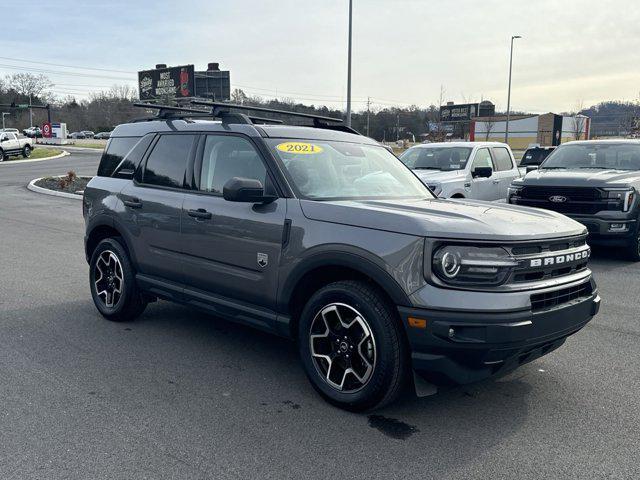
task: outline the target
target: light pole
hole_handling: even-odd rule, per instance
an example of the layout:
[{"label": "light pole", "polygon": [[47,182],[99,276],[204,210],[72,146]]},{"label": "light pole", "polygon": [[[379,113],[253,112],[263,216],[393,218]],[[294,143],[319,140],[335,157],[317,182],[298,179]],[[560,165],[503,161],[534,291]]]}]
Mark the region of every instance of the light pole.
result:
[{"label": "light pole", "polygon": [[6,112],[2,112],[2,128],[4,132],[5,126],[5,117],[6,115],[10,115],[10,113]]},{"label": "light pole", "polygon": [[523,37],[517,35],[511,37],[510,55],[509,68],[508,93],[507,108],[506,125],[505,132],[505,143],[508,143],[509,126],[510,114],[510,103],[511,87],[512,69],[513,47],[514,39],[519,39]]},{"label": "light pole", "polygon": [[351,127],[351,62],[352,40],[352,0],[349,0],[349,17],[348,40],[348,64],[347,87],[347,95],[346,118],[346,126]]}]

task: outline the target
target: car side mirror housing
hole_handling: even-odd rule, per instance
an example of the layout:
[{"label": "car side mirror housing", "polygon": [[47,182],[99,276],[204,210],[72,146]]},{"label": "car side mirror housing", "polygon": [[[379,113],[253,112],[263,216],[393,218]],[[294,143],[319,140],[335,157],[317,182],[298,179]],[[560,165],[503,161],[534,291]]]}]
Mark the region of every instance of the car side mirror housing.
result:
[{"label": "car side mirror housing", "polygon": [[223,198],[228,201],[252,203],[269,203],[275,200],[277,196],[265,194],[265,190],[260,180],[237,177],[233,177],[224,184],[223,189]]},{"label": "car side mirror housing", "polygon": [[9,140],[8,138],[4,137],[0,140],[0,142],[5,142]]},{"label": "car side mirror housing", "polygon": [[492,167],[476,167],[472,172],[472,177],[475,178],[488,178],[492,176],[493,171]]},{"label": "car side mirror housing", "polygon": [[539,166],[537,165],[529,165],[527,166],[526,167],[526,173],[528,173],[532,171],[535,171],[539,169]]}]

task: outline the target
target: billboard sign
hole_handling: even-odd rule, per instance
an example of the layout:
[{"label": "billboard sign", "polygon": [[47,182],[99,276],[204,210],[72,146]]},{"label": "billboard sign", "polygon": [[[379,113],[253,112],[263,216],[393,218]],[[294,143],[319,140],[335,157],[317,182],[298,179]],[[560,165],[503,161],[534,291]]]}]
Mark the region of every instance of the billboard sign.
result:
[{"label": "billboard sign", "polygon": [[464,121],[468,121],[477,116],[478,116],[478,103],[472,104],[446,105],[440,106],[440,120],[444,122]]},{"label": "billboard sign", "polygon": [[44,138],[51,138],[52,134],[51,125],[50,123],[44,123],[41,130]]},{"label": "billboard sign", "polygon": [[195,96],[195,74],[193,65],[180,66],[142,71],[138,72],[139,92],[139,97],[141,101],[155,100],[161,98],[187,98]]}]

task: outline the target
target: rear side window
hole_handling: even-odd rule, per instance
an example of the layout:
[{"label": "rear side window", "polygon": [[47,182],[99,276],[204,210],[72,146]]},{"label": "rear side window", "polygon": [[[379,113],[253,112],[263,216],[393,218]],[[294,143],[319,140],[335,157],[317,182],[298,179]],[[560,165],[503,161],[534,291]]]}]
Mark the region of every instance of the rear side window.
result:
[{"label": "rear side window", "polygon": [[116,168],[131,149],[138,141],[141,137],[119,137],[115,138],[111,138],[108,143],[99,165],[97,175],[100,176],[111,176],[114,172]]},{"label": "rear side window", "polygon": [[133,148],[126,154],[124,158],[118,166],[112,176],[119,178],[131,178],[143,157],[153,139],[156,134],[148,134],[137,142]]},{"label": "rear side window", "polygon": [[147,160],[143,174],[143,183],[157,186],[177,188],[182,188],[184,183],[185,171],[187,161],[194,143],[195,135],[162,135],[158,140]]},{"label": "rear side window", "polygon": [[497,171],[511,170],[513,167],[512,161],[509,153],[506,148],[499,147],[497,148],[493,148],[495,162]]}]

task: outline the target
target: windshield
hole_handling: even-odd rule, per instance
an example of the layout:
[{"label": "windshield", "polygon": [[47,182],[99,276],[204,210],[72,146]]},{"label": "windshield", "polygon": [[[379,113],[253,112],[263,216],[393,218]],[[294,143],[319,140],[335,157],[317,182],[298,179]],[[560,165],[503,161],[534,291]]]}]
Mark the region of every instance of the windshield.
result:
[{"label": "windshield", "polygon": [[608,143],[599,143],[595,142],[587,144],[569,144],[558,147],[542,164],[540,168],[545,169],[604,169],[627,170],[640,170],[640,144]]},{"label": "windshield", "polygon": [[400,160],[408,167],[412,169],[418,170],[422,169],[427,170],[438,170],[447,171],[464,169],[473,148],[465,147],[415,147],[407,150],[400,156]]},{"label": "windshield", "polygon": [[298,195],[304,198],[319,200],[338,199],[389,199],[434,198],[426,186],[392,154],[380,146],[330,141],[270,139],[266,141],[274,152],[282,161]]}]

